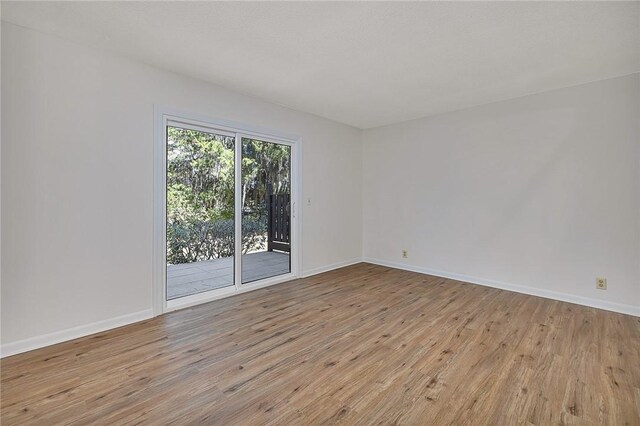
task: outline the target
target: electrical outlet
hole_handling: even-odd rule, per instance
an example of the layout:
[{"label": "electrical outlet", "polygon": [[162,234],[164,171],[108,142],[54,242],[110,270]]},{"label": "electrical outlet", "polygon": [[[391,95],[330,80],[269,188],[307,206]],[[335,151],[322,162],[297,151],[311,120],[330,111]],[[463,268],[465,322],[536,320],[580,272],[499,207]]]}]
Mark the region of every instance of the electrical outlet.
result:
[{"label": "electrical outlet", "polygon": [[406,250],[402,250],[402,257],[404,258],[408,258],[408,251]]},{"label": "electrical outlet", "polygon": [[602,290],[606,290],[607,288],[607,282],[606,278],[605,278],[600,277],[596,278],[596,288]]}]

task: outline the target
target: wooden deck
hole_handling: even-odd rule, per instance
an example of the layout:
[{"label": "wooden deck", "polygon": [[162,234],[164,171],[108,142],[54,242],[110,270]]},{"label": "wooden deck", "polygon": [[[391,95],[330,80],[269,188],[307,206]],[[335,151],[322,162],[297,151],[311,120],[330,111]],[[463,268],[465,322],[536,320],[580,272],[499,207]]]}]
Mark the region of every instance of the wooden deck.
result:
[{"label": "wooden deck", "polygon": [[[172,265],[167,266],[167,295],[169,300],[234,285],[233,257],[196,262],[186,264]],[[290,269],[288,253],[264,251],[242,255],[242,264],[243,282],[247,282],[288,273]]]},{"label": "wooden deck", "polygon": [[534,424],[611,425],[640,425],[640,318],[431,276],[366,264],[361,264],[243,294],[167,314],[147,321],[1,360],[1,425],[106,424],[311,425],[315,424],[498,425]]}]

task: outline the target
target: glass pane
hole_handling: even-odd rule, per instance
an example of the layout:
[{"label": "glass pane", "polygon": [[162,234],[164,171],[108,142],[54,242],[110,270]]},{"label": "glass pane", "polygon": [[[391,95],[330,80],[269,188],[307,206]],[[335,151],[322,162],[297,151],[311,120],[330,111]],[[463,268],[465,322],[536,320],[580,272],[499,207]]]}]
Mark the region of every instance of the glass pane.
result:
[{"label": "glass pane", "polygon": [[234,285],[234,152],[235,138],[179,127],[167,126],[167,300],[173,299]]},{"label": "glass pane", "polygon": [[290,273],[290,258],[291,250],[290,241],[291,229],[290,222],[291,200],[291,147],[287,145],[242,138],[242,283],[254,281],[283,274]]}]

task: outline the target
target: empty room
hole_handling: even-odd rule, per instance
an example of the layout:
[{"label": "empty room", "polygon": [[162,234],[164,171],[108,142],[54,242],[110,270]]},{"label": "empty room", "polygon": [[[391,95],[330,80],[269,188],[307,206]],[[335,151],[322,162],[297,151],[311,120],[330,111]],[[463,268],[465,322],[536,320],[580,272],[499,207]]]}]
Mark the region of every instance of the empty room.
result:
[{"label": "empty room", "polygon": [[392,425],[640,425],[640,2],[452,2],[1,1],[0,6],[1,61],[0,222],[0,423],[4,425]]}]

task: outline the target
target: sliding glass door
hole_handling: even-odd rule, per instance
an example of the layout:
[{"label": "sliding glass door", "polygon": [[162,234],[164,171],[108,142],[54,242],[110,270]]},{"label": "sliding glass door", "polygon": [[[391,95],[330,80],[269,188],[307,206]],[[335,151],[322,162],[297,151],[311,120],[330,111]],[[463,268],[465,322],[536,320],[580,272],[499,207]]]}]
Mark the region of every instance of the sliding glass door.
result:
[{"label": "sliding glass door", "polygon": [[167,301],[234,285],[234,194],[235,174],[234,169],[235,136],[201,130],[196,127],[187,128],[185,124],[175,125],[170,124],[166,126],[167,144],[167,230]]},{"label": "sliding glass door", "polygon": [[293,277],[292,256],[295,252],[294,177],[294,142],[242,133],[230,128],[183,118],[163,116],[164,131],[165,201],[165,280],[163,292],[163,310],[187,305],[244,290],[253,286],[265,285]]},{"label": "sliding glass door", "polygon": [[242,137],[242,284],[291,272],[290,258],[291,248],[290,240],[291,232],[291,147],[287,145]]}]

